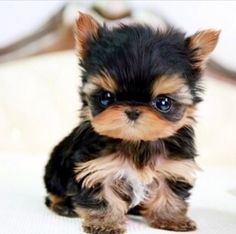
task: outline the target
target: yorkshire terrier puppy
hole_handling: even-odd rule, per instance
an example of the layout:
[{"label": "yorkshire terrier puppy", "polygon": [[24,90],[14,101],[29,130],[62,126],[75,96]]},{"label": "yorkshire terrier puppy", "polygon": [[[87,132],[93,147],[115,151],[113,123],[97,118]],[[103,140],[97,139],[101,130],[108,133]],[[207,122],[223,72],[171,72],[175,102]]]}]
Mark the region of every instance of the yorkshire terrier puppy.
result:
[{"label": "yorkshire terrier puppy", "polygon": [[82,71],[82,84],[80,91],[82,101],[81,120],[79,125],[55,147],[48,162],[44,179],[48,195],[46,199],[47,206],[58,214],[66,216],[79,216],[82,220],[85,233],[100,234],[124,233],[126,229],[127,213],[137,213],[143,216],[151,227],[179,231],[188,231],[196,229],[195,223],[187,217],[188,200],[195,178],[195,173],[198,168],[194,159],[197,154],[195,149],[193,125],[195,121],[196,106],[201,100],[201,75],[209,55],[217,44],[219,32],[212,30],[201,31],[189,37],[185,37],[184,33],[172,28],[162,31],[142,25],[123,25],[110,29],[100,24],[90,16],[81,13],[75,24],[76,49],[79,54],[79,60]]}]

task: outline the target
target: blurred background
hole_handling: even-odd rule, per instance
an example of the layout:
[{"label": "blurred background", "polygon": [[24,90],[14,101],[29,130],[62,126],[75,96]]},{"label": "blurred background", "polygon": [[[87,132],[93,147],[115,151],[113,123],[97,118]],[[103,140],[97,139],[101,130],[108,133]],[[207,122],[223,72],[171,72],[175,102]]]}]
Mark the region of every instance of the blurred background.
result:
[{"label": "blurred background", "polygon": [[107,0],[99,1],[91,0],[81,1],[0,1],[0,132],[0,151],[9,153],[16,152],[34,154],[48,154],[55,143],[78,123],[78,112],[80,105],[77,93],[77,88],[80,82],[79,77],[79,69],[74,51],[74,43],[72,27],[75,18],[79,10],[93,15],[100,22],[106,22],[111,26],[120,22],[141,22],[164,28],[169,24],[186,31],[187,36],[199,30],[213,28],[222,30],[219,43],[210,60],[207,67],[204,80],[206,84],[205,102],[200,105],[199,120],[197,127],[197,138],[201,156],[199,160],[210,165],[221,165],[236,166],[236,149],[235,138],[236,126],[235,122],[236,118],[236,30],[234,23],[236,8],[236,2],[232,1],[124,1]]},{"label": "blurred background", "polygon": [[[213,28],[221,31],[220,40],[210,59],[203,77],[203,82],[205,87],[204,102],[199,105],[198,120],[196,127],[197,148],[200,156],[196,160],[205,173],[200,173],[191,201],[190,216],[197,221],[199,230],[193,233],[209,234],[235,233],[236,227],[236,94],[236,28],[235,23],[236,1],[162,1],[108,0],[48,1],[0,1],[0,160],[0,199],[1,207],[0,211],[1,233],[6,234],[83,233],[78,221],[55,216],[44,206],[45,189],[42,181],[44,170],[50,152],[55,145],[78,124],[80,101],[78,95],[78,87],[80,83],[80,69],[78,65],[78,60],[75,54],[72,27],[74,20],[80,11],[90,14],[100,22],[105,22],[111,27],[121,22],[128,23],[137,22],[150,24],[154,27],[164,28],[169,24],[184,30],[188,36],[199,30]],[[128,226],[128,233],[136,234],[158,233],[140,222],[135,222],[131,219]],[[159,230],[159,234],[168,232]]]}]

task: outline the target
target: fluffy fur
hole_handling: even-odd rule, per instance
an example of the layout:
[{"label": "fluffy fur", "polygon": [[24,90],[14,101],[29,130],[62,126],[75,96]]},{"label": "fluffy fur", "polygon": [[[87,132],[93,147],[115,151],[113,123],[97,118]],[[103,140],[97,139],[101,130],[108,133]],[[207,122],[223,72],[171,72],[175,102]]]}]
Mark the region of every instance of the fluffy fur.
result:
[{"label": "fluffy fur", "polygon": [[[76,46],[79,56],[80,65],[83,71],[80,93],[83,104],[81,112],[81,123],[54,148],[46,168],[44,179],[48,194],[46,205],[58,214],[73,217],[79,215],[82,219],[85,232],[94,234],[103,233],[124,233],[126,229],[127,213],[141,214],[152,227],[178,231],[188,231],[196,229],[195,223],[186,216],[188,204],[186,200],[190,195],[190,190],[194,184],[195,174],[198,169],[194,159],[197,154],[195,149],[193,125],[195,121],[196,106],[201,100],[201,74],[210,53],[215,47],[220,33],[213,30],[202,31],[186,38],[184,33],[172,28],[162,31],[142,25],[121,25],[116,28],[110,29],[97,23],[92,17],[81,13],[75,24],[75,32]],[[157,98],[163,95],[171,100],[171,108],[167,111],[161,111],[154,105]],[[101,97],[107,90],[112,97],[112,102],[107,105],[102,104]]]}]

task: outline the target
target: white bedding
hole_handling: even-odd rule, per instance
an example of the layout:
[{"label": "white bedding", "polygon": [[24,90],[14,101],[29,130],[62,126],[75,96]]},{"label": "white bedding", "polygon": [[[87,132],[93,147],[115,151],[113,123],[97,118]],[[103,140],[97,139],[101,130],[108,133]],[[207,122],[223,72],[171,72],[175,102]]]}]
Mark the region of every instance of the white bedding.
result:
[{"label": "white bedding", "polygon": [[[75,234],[83,233],[81,226],[81,222],[79,218],[65,218],[57,215],[48,210],[44,204],[45,189],[42,180],[44,166],[47,160],[46,156],[39,155],[1,154],[0,173],[0,224],[1,222],[0,233],[3,234]],[[236,194],[233,193],[236,188],[236,169],[220,169],[206,168],[204,172],[201,172],[195,188],[190,202],[191,206],[189,214],[198,224],[198,231],[190,233],[213,234],[235,234],[236,226]],[[128,224],[128,234],[154,234],[175,233],[150,228],[142,221],[134,217],[130,217]]]}]

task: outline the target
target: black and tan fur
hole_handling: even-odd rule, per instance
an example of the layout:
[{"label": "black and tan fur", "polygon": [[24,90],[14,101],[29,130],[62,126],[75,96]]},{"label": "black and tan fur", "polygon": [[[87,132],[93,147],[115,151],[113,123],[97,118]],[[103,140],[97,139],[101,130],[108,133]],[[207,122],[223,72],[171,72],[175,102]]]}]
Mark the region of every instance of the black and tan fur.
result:
[{"label": "black and tan fur", "polygon": [[[198,168],[194,159],[197,154],[195,149],[193,125],[195,121],[196,106],[201,100],[200,95],[202,91],[200,84],[202,71],[209,55],[215,47],[219,36],[219,32],[212,30],[201,31],[187,38],[183,33],[172,28],[162,31],[142,25],[124,25],[111,29],[100,25],[90,16],[81,13],[75,24],[75,32],[76,46],[82,71],[82,85],[80,93],[83,104],[81,112],[81,120],[79,125],[55,147],[48,162],[44,179],[48,195],[46,203],[52,210],[61,215],[73,217],[79,215],[82,219],[85,232],[96,234],[125,233],[128,213],[138,213],[143,216],[152,227],[178,231],[188,231],[196,229],[195,223],[186,216],[188,205],[187,200],[190,195],[189,191],[194,184],[196,172]],[[160,111],[153,106],[153,101],[163,95],[171,100],[171,108],[166,112]],[[112,94],[112,103],[106,106],[101,103],[101,96],[108,91]]]}]

